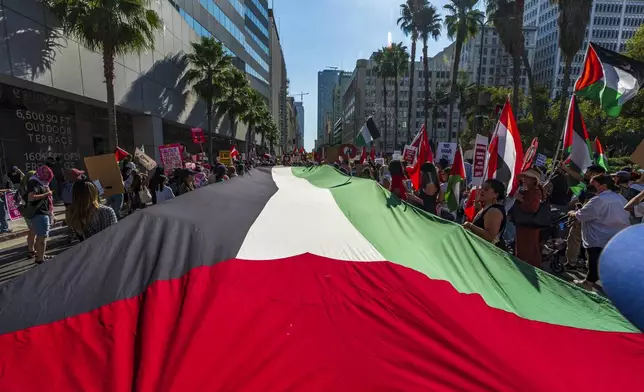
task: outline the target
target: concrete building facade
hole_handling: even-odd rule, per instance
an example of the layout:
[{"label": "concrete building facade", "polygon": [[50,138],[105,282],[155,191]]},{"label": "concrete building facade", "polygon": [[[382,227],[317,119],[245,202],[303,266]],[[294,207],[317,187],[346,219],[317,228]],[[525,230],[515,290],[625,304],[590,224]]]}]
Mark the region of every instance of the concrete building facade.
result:
[{"label": "concrete building facade", "polygon": [[329,69],[318,72],[318,121],[317,143],[316,148],[324,146],[328,144],[328,136],[324,138],[326,122],[335,124],[341,116],[342,110],[342,94],[350,80],[353,73],[341,70],[330,70]]},{"label": "concrete building facade", "polygon": [[[644,23],[644,3],[640,0],[594,0],[593,6],[584,44],[575,57],[572,66],[570,92],[581,71],[589,41],[594,42],[613,51],[622,52],[625,48],[626,41],[633,36],[638,27]],[[535,80],[550,89],[553,97],[561,91],[565,62],[558,45],[559,37],[559,29],[557,23],[559,9],[548,0],[525,0],[524,26],[533,26],[537,28],[536,49],[534,68]]]},{"label": "concrete building facade", "polygon": [[[469,83],[475,83],[480,82],[481,86],[512,87],[513,67],[513,62],[512,58],[505,50],[494,27],[490,26],[486,26],[483,33],[479,32],[475,37],[464,44],[461,55],[460,70],[467,73],[469,78]],[[529,63],[533,66],[536,47],[537,28],[533,26],[524,27],[525,46],[528,56]],[[522,66],[520,86],[524,91],[528,89],[528,82],[526,73]],[[483,43],[481,46],[481,38],[483,38]]]},{"label": "concrete building facade", "polygon": [[[424,90],[425,76],[429,79],[430,98],[439,90],[448,91],[453,61],[453,44],[443,51],[428,60],[428,75],[424,75],[423,65],[422,61],[415,62],[414,83],[414,88],[411,124],[407,124],[407,114],[410,103],[409,99],[410,79],[409,73],[402,77],[398,77],[399,100],[398,109],[398,129],[394,131],[395,99],[396,82],[392,79],[387,80],[387,107],[384,106],[382,78],[378,76],[374,69],[375,63],[372,58],[357,60],[356,65],[348,84],[344,90],[342,98],[343,106],[343,114],[342,143],[352,143],[367,118],[372,115],[379,127],[381,138],[376,147],[390,153],[401,148],[407,142],[408,126],[412,126],[410,132],[413,137],[424,122]],[[434,108],[430,106],[430,112],[428,116],[429,133],[435,142],[448,140],[447,125],[447,107],[439,107],[435,120],[433,116]],[[454,121],[452,137],[456,137],[457,121]],[[398,145],[394,146],[394,132],[398,133]],[[456,107],[453,115],[458,116],[458,111]],[[387,122],[385,127],[385,112],[387,116]]]},{"label": "concrete building facade", "polygon": [[[82,157],[108,152],[106,96],[101,55],[84,47],[72,38],[60,35],[58,22],[38,0],[1,0],[0,5],[0,123],[2,127],[0,134],[0,169],[16,165],[28,170],[42,163],[46,156],[60,155],[67,167],[83,167]],[[115,64],[115,88],[120,146],[132,152],[135,146],[145,145],[147,151],[158,157],[158,146],[165,143],[184,143],[189,152],[198,152],[200,148],[192,143],[190,127],[206,127],[205,104],[193,95],[185,79],[185,72],[189,65],[185,55],[191,50],[190,43],[204,36],[214,37],[224,44],[228,53],[234,57],[234,65],[245,71],[252,86],[271,102],[271,45],[267,0],[159,0],[150,5],[162,17],[164,27],[155,33],[155,49],[148,52],[117,57]],[[246,136],[246,126],[240,123],[236,136],[231,134],[224,119],[214,140],[216,149],[226,149],[236,138],[241,145]]]},{"label": "concrete building facade", "polygon": [[296,144],[298,148],[304,147],[304,134],[305,114],[304,107],[302,102],[295,102],[296,115],[297,119],[298,128],[297,135],[297,142]]}]

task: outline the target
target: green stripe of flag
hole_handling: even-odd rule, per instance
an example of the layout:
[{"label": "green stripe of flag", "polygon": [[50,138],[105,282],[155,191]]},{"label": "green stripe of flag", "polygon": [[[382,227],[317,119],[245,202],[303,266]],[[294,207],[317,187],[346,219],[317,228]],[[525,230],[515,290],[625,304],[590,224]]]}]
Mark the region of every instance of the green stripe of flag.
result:
[{"label": "green stripe of flag", "polygon": [[447,222],[401,202],[373,181],[354,177],[348,183],[346,178],[327,166],[312,168],[292,168],[294,175],[307,180],[315,186],[329,189],[339,207],[350,222],[387,260],[421,272],[431,278],[449,281],[460,293],[479,293],[489,306],[511,312],[523,318],[573,327],[604,331],[640,332],[625,319],[607,299],[592,294],[547,273],[515,259],[491,244],[462,229],[459,225]]}]

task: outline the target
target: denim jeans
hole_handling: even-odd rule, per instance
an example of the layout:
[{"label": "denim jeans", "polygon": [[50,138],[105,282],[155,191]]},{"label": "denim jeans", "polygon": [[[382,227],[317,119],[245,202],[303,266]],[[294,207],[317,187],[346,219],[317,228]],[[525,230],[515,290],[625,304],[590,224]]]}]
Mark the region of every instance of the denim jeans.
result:
[{"label": "denim jeans", "polygon": [[5,196],[0,196],[0,233],[7,231],[9,228],[8,222],[8,218],[6,208]]},{"label": "denim jeans", "polygon": [[107,206],[111,207],[114,211],[116,215],[117,219],[121,219],[121,215],[120,214],[123,204],[124,198],[123,194],[117,194],[111,196],[107,198],[106,203]]}]

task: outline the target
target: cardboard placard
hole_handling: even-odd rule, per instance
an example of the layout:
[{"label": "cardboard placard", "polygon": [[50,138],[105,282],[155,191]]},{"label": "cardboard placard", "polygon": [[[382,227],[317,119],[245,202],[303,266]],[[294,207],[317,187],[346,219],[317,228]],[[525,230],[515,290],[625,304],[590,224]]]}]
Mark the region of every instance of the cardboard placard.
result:
[{"label": "cardboard placard", "polygon": [[150,171],[157,167],[157,165],[156,161],[143,152],[142,150],[137,147],[135,150],[134,156],[143,167],[148,171]]},{"label": "cardboard placard", "polygon": [[104,190],[103,197],[109,197],[113,195],[124,193],[124,188],[120,170],[114,154],[106,154],[98,156],[85,157],[84,160],[87,171],[91,180],[99,180]]},{"label": "cardboard placard", "polygon": [[472,185],[476,186],[480,186],[482,184],[485,170],[485,161],[486,161],[488,138],[484,136],[477,134],[474,148],[474,152],[472,172]]},{"label": "cardboard placard", "polygon": [[417,152],[417,148],[413,146],[407,145],[405,145],[403,152],[403,159],[409,163],[409,164],[413,164],[415,161]]},{"label": "cardboard placard", "polygon": [[457,143],[443,142],[438,143],[437,160],[444,159],[448,161],[450,165],[453,164],[457,146]]},{"label": "cardboard placard", "polygon": [[204,132],[202,128],[192,128],[191,131],[192,135],[192,139],[195,144],[201,144],[206,142]]},{"label": "cardboard placard", "polygon": [[227,167],[232,165],[232,160],[230,156],[230,151],[220,151],[219,154],[219,162],[225,166],[227,166]]},{"label": "cardboard placard", "polygon": [[170,175],[174,169],[179,168],[183,168],[183,147],[179,144],[171,144],[167,145],[159,146],[159,150],[162,164],[164,168],[166,175]]},{"label": "cardboard placard", "polygon": [[21,214],[14,200],[15,198],[16,191],[12,191],[10,192],[6,192],[3,197],[5,198],[5,207],[8,214],[10,220],[12,221],[22,218]]},{"label": "cardboard placard", "polygon": [[634,152],[631,156],[631,161],[636,164],[641,168],[644,168],[644,140],[642,140]]}]

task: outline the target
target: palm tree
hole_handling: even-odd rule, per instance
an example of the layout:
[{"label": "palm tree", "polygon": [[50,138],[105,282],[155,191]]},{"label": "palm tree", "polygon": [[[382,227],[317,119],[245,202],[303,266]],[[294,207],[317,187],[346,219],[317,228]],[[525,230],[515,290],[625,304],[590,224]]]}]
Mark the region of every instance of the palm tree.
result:
[{"label": "palm tree", "polygon": [[401,42],[399,43],[394,43],[389,50],[391,55],[391,65],[392,75],[395,81],[395,99],[394,130],[394,149],[398,148],[398,131],[399,103],[399,89],[400,85],[398,81],[399,77],[404,75],[408,69],[409,63],[409,54],[407,51],[407,47]]},{"label": "palm tree", "polygon": [[192,84],[193,91],[202,99],[206,102],[207,120],[207,133],[209,136],[209,150],[208,150],[210,162],[214,162],[213,137],[214,132],[213,125],[219,122],[213,120],[213,107],[217,101],[223,97],[227,87],[227,79],[232,65],[231,61],[232,57],[228,56],[225,52],[222,44],[213,38],[205,37],[201,37],[200,41],[191,43],[192,49],[192,53],[187,55],[191,68],[187,71],[186,76],[188,83]]},{"label": "palm tree", "polygon": [[[528,76],[531,95],[535,94],[535,87],[531,67],[529,63],[524,43],[525,39],[523,32],[523,23],[524,5],[523,1],[509,0],[486,0],[486,11],[490,20],[498,34],[506,52],[512,56],[513,62],[513,105],[517,112],[519,101],[519,88],[522,62]],[[533,118],[536,124],[537,115],[536,108],[536,101],[532,106]]]},{"label": "palm tree", "polygon": [[263,133],[262,133],[269,145],[269,152],[274,155],[274,145],[278,140],[279,136],[279,132],[278,128],[276,124],[270,116],[269,120],[265,121],[262,125],[262,129]]},{"label": "palm tree", "polygon": [[154,11],[150,9],[148,0],[109,0],[85,1],[63,0],[42,0],[46,7],[59,19],[63,32],[67,35],[73,37],[89,49],[101,53],[103,58],[103,70],[106,86],[106,90],[109,134],[108,139],[110,149],[115,150],[118,144],[118,140],[114,88],[114,61],[116,56],[139,52],[152,49],[154,45],[154,31],[162,27],[161,17]]},{"label": "palm tree", "polygon": [[451,75],[452,79],[448,119],[448,140],[451,141],[452,134],[453,112],[457,91],[458,74],[460,63],[460,57],[463,44],[468,40],[476,35],[479,30],[479,26],[483,23],[484,18],[484,14],[480,11],[474,8],[479,0],[449,0],[451,1],[443,7],[450,13],[445,18],[445,23],[447,30],[448,37],[453,40],[456,40],[453,69]]},{"label": "palm tree", "polygon": [[226,90],[221,100],[220,105],[223,112],[227,114],[230,122],[230,136],[235,139],[237,138],[237,122],[241,116],[245,113],[248,107],[248,99],[251,89],[247,78],[244,72],[234,67],[233,66],[225,76]]},{"label": "palm tree", "polygon": [[407,118],[408,129],[407,130],[407,138],[409,142],[411,139],[411,128],[412,108],[416,106],[412,104],[414,96],[414,84],[416,52],[416,47],[420,34],[419,28],[416,22],[418,18],[414,17],[423,9],[429,6],[428,0],[407,0],[406,2],[400,5],[401,16],[398,18],[397,23],[405,35],[411,38],[411,60],[409,72],[409,104]]},{"label": "palm tree", "polygon": [[565,65],[560,100],[560,104],[558,120],[558,129],[562,129],[564,120],[566,115],[566,106],[570,81],[570,75],[571,67],[574,57],[582,47],[585,38],[587,26],[590,20],[593,0],[551,0],[551,2],[558,5],[559,13],[558,23],[559,27],[559,45],[565,61]]},{"label": "palm tree", "polygon": [[[429,87],[428,47],[428,42],[430,37],[437,41],[441,34],[441,26],[442,20],[436,8],[432,5],[428,5],[422,9],[416,15],[415,23],[417,24],[420,36],[423,42],[423,58],[424,92],[424,125],[427,130],[427,119],[429,111],[429,102],[430,98]],[[433,130],[432,128],[432,138],[433,136]]]},{"label": "palm tree", "polygon": [[254,89],[249,89],[245,109],[240,115],[240,119],[246,123],[248,127],[246,135],[246,156],[249,157],[250,145],[255,145],[255,137],[253,133],[255,127],[263,121],[269,114],[267,106],[262,95]]},{"label": "palm tree", "polygon": [[383,145],[382,152],[385,153],[387,148],[387,134],[388,122],[387,109],[388,111],[387,102],[387,82],[392,73],[391,52],[388,47],[383,47],[377,51],[374,57],[375,64],[374,71],[382,78],[383,94],[383,114],[384,118],[383,139]]}]

